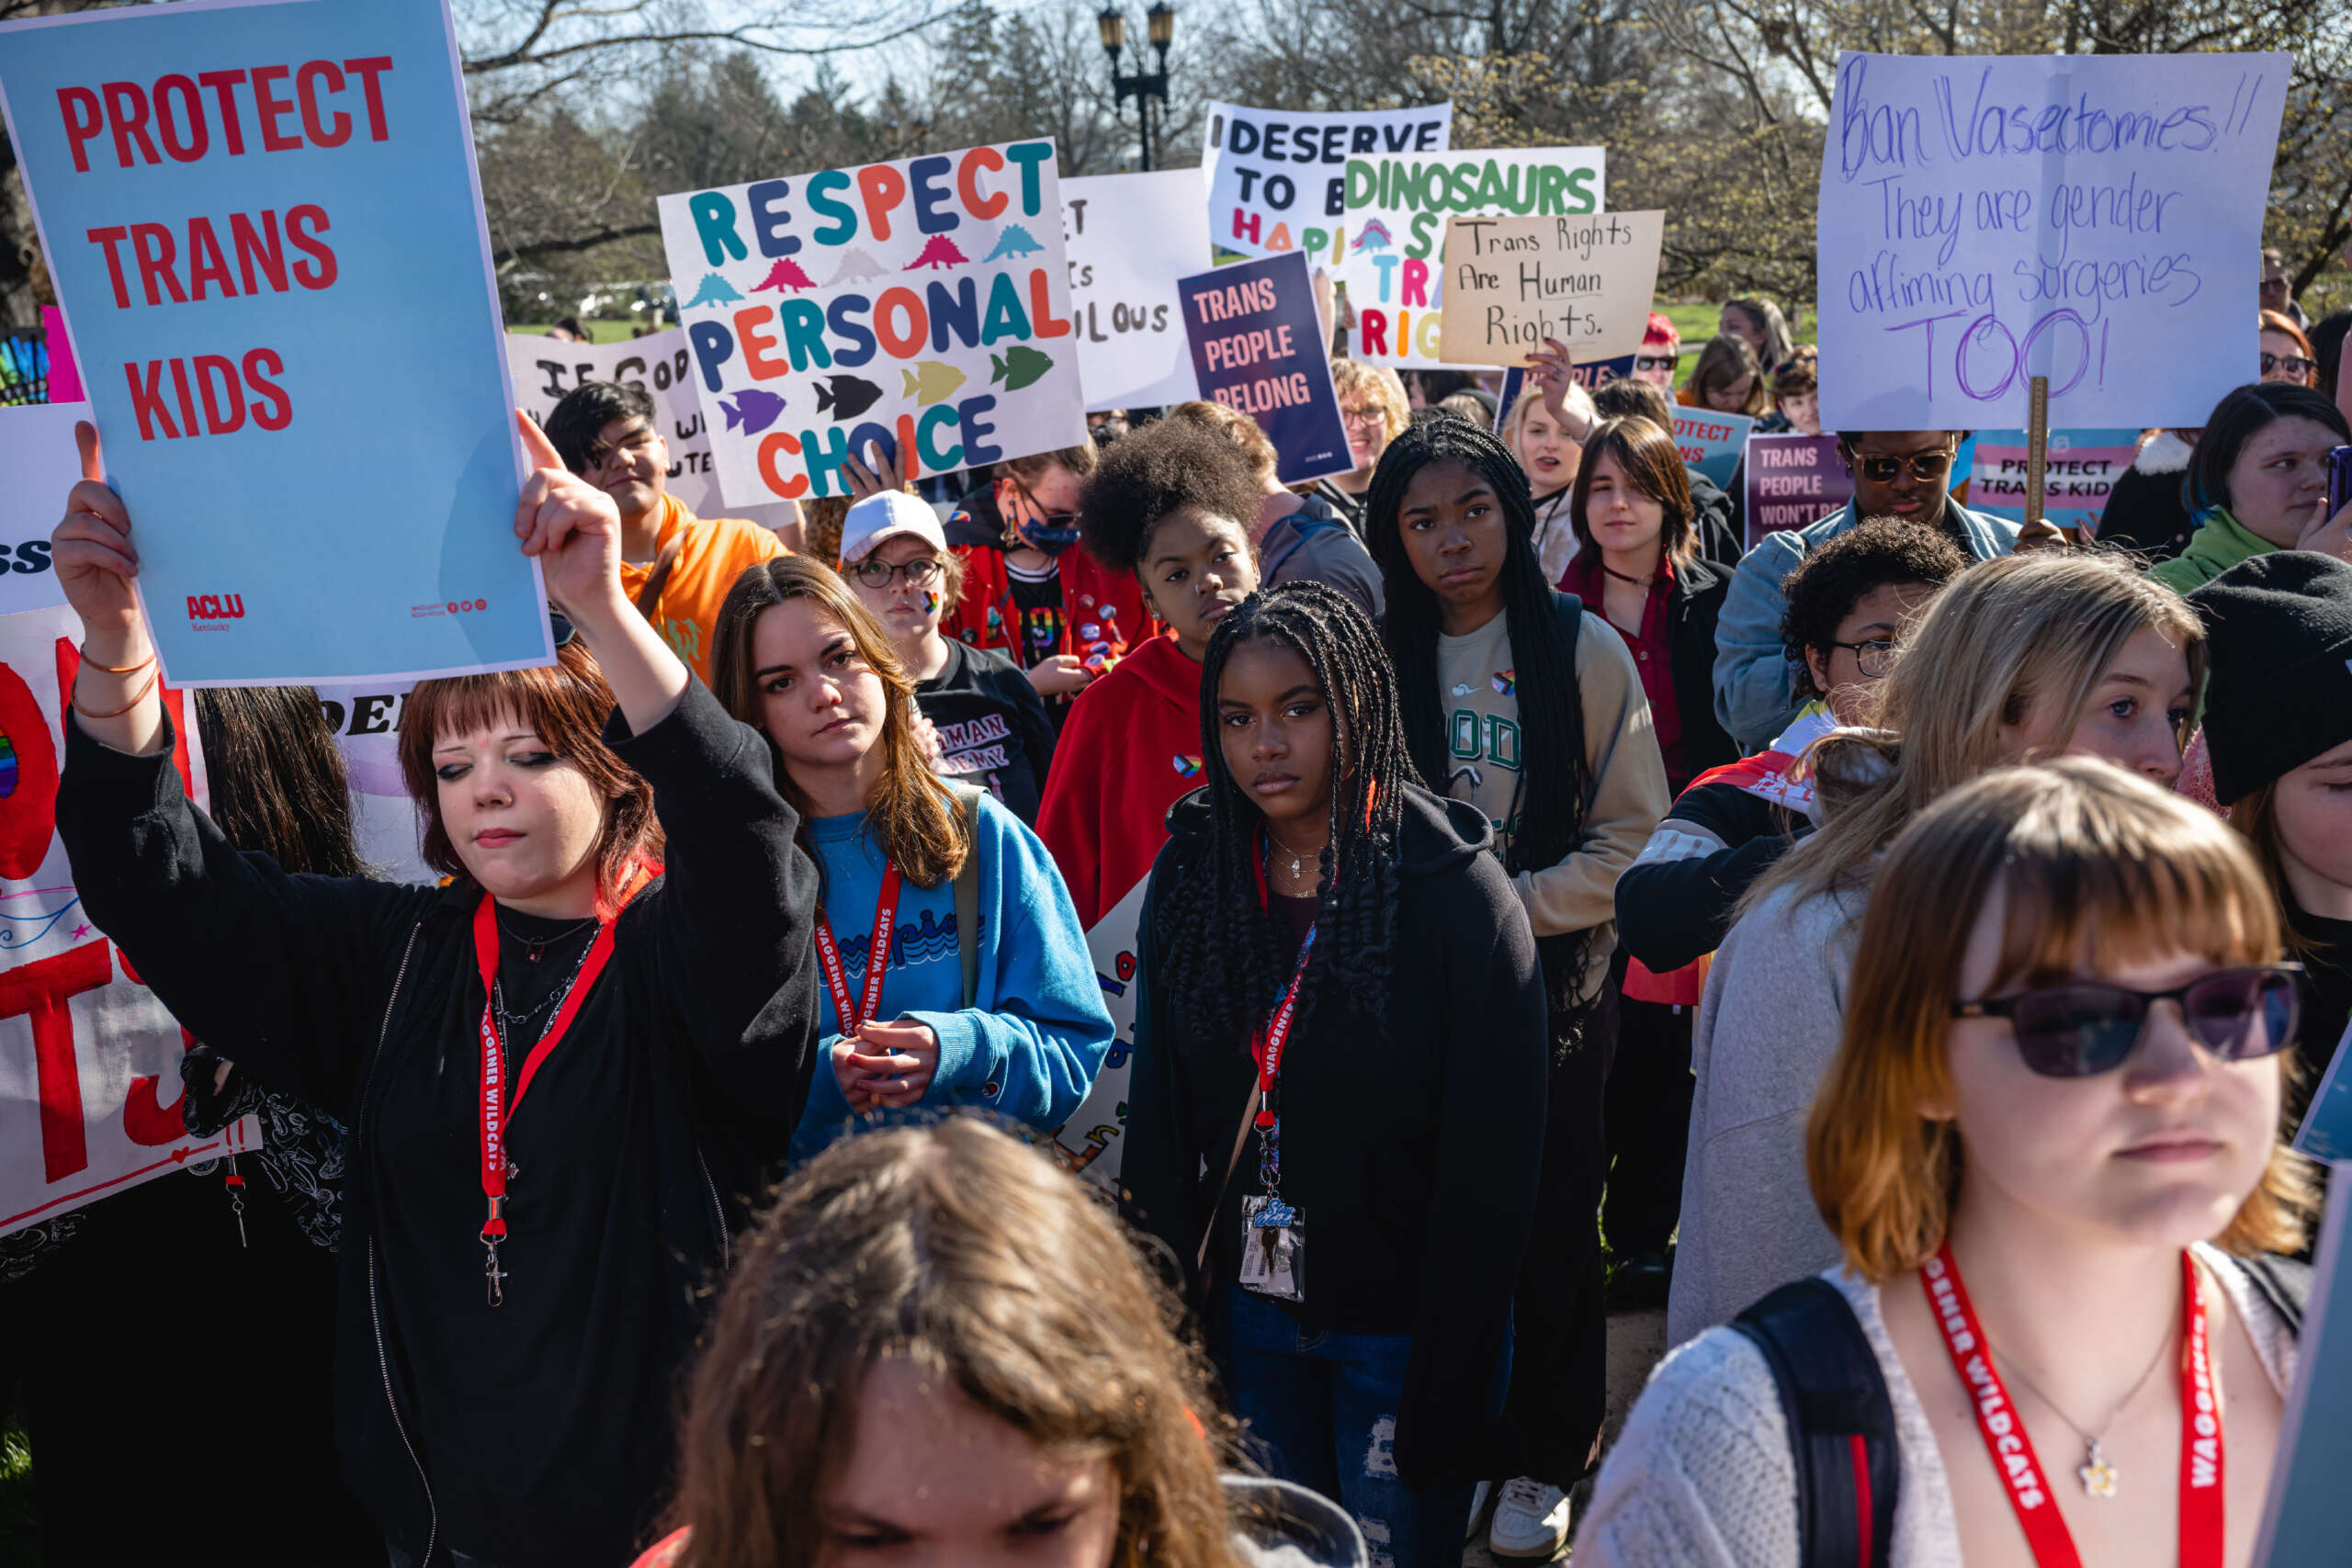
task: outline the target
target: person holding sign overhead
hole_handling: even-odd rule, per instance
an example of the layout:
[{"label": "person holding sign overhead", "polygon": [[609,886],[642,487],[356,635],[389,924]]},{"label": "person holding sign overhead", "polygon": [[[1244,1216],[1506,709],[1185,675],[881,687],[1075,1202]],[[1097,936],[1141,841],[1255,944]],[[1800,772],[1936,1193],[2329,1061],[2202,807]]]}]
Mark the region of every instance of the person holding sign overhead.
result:
[{"label": "person holding sign overhead", "polygon": [[813,1156],[869,1113],[973,1106],[996,1111],[1040,1130],[1057,1129],[1083,1100],[1114,1033],[1066,888],[1034,833],[983,788],[938,778],[912,734],[915,684],[882,626],[833,571],[802,557],[755,566],[731,590],[718,620],[718,694],[729,711],[765,734],[775,753],[777,788],[805,818],[805,840],[817,860],[822,887],[814,931],[827,997],[821,1059],[791,1152],[796,1161]]},{"label": "person holding sign overhead", "polygon": [[802,1111],[817,1039],[816,870],[795,842],[801,820],[775,790],[768,746],[720,707],[632,605],[621,586],[624,526],[612,496],[569,470],[539,428],[516,415],[530,463],[514,528],[575,631],[552,667],[423,682],[410,697],[401,739],[402,773],[423,812],[424,858],[452,880],[439,888],[284,874],[268,857],[236,853],[180,789],[149,635],[133,596],[140,547],[123,502],[102,480],[95,433],[84,425],[84,475],[54,535],[60,582],[85,628],[57,821],[90,913],[177,1018],[262,1084],[330,1110],[351,1126],[338,1336],[337,1437],[352,1487],[386,1533],[397,1568],[449,1562],[551,1568],[626,1561],[667,1482],[673,1382],[698,1329],[698,1297]]},{"label": "person holding sign overhead", "polygon": [[2274,1258],[2301,1244],[2312,1203],[2309,1176],[2278,1141],[2284,1051],[2298,1038],[2299,1000],[2268,889],[2245,846],[2209,812],[2098,759],[2072,758],[1989,773],[1928,808],[1891,846],[1862,922],[1841,1039],[1811,1109],[1805,1171],[1840,1260],[1781,1288],[1670,1354],[1635,1405],[1600,1474],[1574,1552],[1577,1568],[1796,1568],[1813,1562],[1940,1568],[1982,1564],[2247,1568],[2283,1424],[2309,1271]]},{"label": "person holding sign overhead", "polygon": [[665,489],[671,457],[657,424],[653,400],[641,385],[588,381],[564,396],[546,420],[547,436],[571,471],[590,480],[615,501],[623,526],[621,582],[631,601],[680,658],[707,683],[711,678],[712,632],[719,604],[741,572],[750,566],[787,552],[775,532],[744,519],[699,519]]}]

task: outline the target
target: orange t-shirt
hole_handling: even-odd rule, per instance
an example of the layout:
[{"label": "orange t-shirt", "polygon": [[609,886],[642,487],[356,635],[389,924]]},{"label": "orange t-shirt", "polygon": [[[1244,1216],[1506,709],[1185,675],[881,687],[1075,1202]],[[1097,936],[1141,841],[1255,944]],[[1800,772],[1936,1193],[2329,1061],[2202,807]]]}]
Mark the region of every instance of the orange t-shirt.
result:
[{"label": "orange t-shirt", "polygon": [[[771,530],[743,519],[696,519],[677,498],[665,495],[657,538],[662,547],[683,530],[684,539],[673,567],[648,618],[668,644],[707,686],[711,680],[711,649],[717,615],[729,590],[745,569],[789,552]],[[620,581],[624,593],[634,603],[652,572],[653,563],[621,563]]]}]

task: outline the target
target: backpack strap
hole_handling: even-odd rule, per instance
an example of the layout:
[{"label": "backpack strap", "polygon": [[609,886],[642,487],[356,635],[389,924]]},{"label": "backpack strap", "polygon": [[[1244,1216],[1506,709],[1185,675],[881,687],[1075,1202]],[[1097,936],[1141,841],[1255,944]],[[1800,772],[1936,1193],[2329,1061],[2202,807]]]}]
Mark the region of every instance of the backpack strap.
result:
[{"label": "backpack strap", "polygon": [[1844,1295],[1825,1279],[1811,1277],[1783,1285],[1747,1309],[1729,1325],[1756,1344],[1772,1372],[1789,1429],[1796,1476],[1801,1563],[1805,1568],[1888,1568],[1901,1466],[1891,1402],[1876,1354]]},{"label": "backpack strap", "polygon": [[978,947],[979,858],[978,852],[978,820],[979,788],[959,781],[942,780],[955,800],[965,835],[966,853],[952,885],[962,987],[962,1008],[972,1009],[977,994]]},{"label": "backpack strap", "polygon": [[2271,1254],[2233,1259],[2245,1273],[2251,1286],[2283,1321],[2290,1336],[2300,1338],[2312,1282],[2312,1265]]},{"label": "backpack strap", "polygon": [[684,541],[685,531],[682,526],[662,548],[649,575],[634,601],[636,607],[649,621],[652,621],[662,592],[672,574]]}]

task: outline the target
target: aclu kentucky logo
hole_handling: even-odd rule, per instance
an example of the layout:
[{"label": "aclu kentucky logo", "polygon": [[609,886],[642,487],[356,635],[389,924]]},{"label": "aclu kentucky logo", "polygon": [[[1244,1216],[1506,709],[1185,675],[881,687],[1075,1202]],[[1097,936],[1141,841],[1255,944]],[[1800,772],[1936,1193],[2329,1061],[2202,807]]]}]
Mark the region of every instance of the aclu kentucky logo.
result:
[{"label": "aclu kentucky logo", "polygon": [[186,595],[187,615],[196,629],[225,629],[224,622],[244,618],[245,610],[241,593],[218,595]]},{"label": "aclu kentucky logo", "polygon": [[471,598],[463,600],[440,602],[412,606],[412,618],[447,615],[453,615],[487,610],[487,598]]}]

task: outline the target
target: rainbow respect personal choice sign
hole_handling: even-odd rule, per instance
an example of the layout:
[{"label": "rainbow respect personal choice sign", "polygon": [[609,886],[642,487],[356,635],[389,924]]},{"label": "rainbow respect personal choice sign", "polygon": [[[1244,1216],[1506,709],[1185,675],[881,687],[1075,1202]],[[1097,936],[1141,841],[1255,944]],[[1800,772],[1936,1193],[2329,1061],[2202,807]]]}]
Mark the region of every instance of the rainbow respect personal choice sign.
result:
[{"label": "rainbow respect personal choice sign", "polygon": [[1086,434],[1054,143],[1040,139],[666,196],[657,205],[723,495],[731,505],[846,494],[843,461],[874,446],[899,458],[907,476],[947,471],[1078,445]]}]

